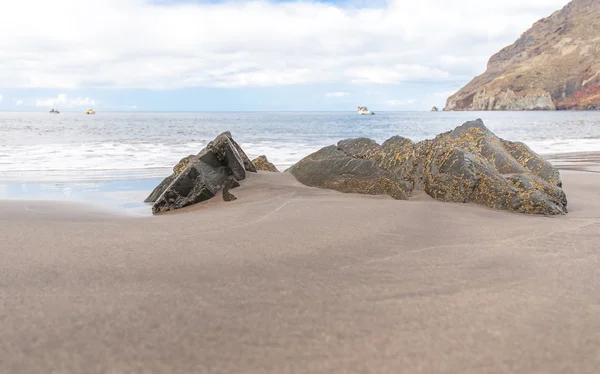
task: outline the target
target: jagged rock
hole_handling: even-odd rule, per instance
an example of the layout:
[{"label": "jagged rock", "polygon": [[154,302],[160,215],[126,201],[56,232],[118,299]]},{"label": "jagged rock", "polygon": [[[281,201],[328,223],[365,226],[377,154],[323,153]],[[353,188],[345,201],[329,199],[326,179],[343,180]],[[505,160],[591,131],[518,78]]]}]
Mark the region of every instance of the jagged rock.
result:
[{"label": "jagged rock", "polygon": [[431,110],[432,112],[436,112],[440,110],[435,106],[433,106]]},{"label": "jagged rock", "polygon": [[454,130],[437,136],[425,149],[424,189],[431,196],[441,201],[473,202],[497,209],[502,209],[523,213],[553,215],[566,213],[567,199],[561,188],[562,184],[557,169],[534,153],[525,144],[506,141],[499,138],[486,128],[481,120],[466,122]]},{"label": "jagged rock", "polygon": [[252,160],[252,164],[255,166],[256,170],[263,171],[275,172],[279,172],[279,171],[275,166],[275,165],[270,162],[269,161],[265,155],[262,155]]},{"label": "jagged rock", "polygon": [[600,41],[598,30],[598,19],[600,19],[600,0],[573,0],[561,10],[555,12],[550,16],[537,22],[513,44],[505,48],[490,58],[486,71],[448,98],[445,110],[583,110],[600,109]]},{"label": "jagged rock", "polygon": [[434,140],[427,140],[414,144],[411,140],[397,136],[389,139],[380,146],[375,141],[365,138],[351,139],[340,141],[337,146],[329,146],[303,159],[289,170],[300,182],[312,186],[329,188],[345,192],[377,194],[387,194],[397,198],[410,195],[413,190],[423,190],[432,197],[441,201],[466,203],[473,202],[493,208],[523,213],[553,215],[567,213],[567,202],[558,171],[550,164],[538,156],[524,144],[502,140],[486,128],[481,120],[466,122],[454,130],[438,135]]},{"label": "jagged rock", "polygon": [[189,164],[198,157],[195,155],[190,155],[180,160],[173,168],[173,174],[163,180],[151,193],[144,201],[146,203],[151,203],[155,202],[166,189],[175,179]]},{"label": "jagged rock", "polygon": [[[246,166],[238,150],[239,146],[237,148],[233,143],[230,133],[224,133],[217,136],[214,141],[210,142],[207,146],[207,151],[205,156],[200,156],[205,158],[203,161],[210,165],[216,166],[224,165],[229,168],[236,180],[243,180],[246,176]],[[215,155],[217,159],[217,163],[214,162],[212,155]]]},{"label": "jagged rock", "polygon": [[223,196],[223,200],[227,202],[233,201],[237,199],[237,197],[230,193],[229,190],[235,188],[239,187],[240,185],[239,183],[234,177],[230,176],[226,181],[223,187],[222,196]]},{"label": "jagged rock", "polygon": [[222,136],[226,136],[233,145],[237,151],[241,159],[242,160],[246,171],[253,172],[257,172],[257,171],[255,167],[252,162],[243,150],[239,145],[233,138],[230,132],[228,131],[227,131],[220,135]]},{"label": "jagged rock", "polygon": [[[218,136],[211,142],[196,156],[189,156],[178,163],[174,168],[174,173],[160,183],[145,201],[154,203],[151,210],[156,214],[185,207],[212,198],[227,184],[227,189],[236,187],[237,181],[245,179],[247,171],[256,171],[252,163],[231,136],[228,131]],[[230,193],[228,191],[224,191],[224,196]],[[232,179],[236,182],[227,182]]]}]

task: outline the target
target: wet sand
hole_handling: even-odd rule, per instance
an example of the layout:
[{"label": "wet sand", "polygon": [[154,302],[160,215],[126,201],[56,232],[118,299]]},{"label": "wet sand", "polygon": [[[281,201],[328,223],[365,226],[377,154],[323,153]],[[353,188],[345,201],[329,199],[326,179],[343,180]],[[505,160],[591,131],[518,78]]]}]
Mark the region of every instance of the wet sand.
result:
[{"label": "wet sand", "polygon": [[548,155],[543,157],[562,170],[573,170],[600,173],[600,153],[596,152],[578,152],[576,153],[567,153]]},{"label": "wet sand", "polygon": [[348,195],[300,186],[291,175],[259,173],[233,191],[239,199],[228,204],[217,200],[185,211],[158,217],[130,217],[65,203],[6,201],[0,203],[0,373],[519,373],[596,373],[600,365],[600,173],[561,171],[569,203],[569,215],[551,218],[528,216],[493,210],[475,205],[440,203],[420,194],[411,201],[396,201],[383,197]]}]

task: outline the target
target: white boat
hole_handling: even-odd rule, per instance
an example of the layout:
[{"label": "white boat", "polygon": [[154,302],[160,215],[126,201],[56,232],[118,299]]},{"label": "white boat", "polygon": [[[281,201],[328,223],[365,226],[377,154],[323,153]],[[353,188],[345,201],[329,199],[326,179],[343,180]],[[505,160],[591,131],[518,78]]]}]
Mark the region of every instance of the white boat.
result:
[{"label": "white boat", "polygon": [[376,113],[374,112],[369,111],[366,106],[358,106],[358,114],[361,115],[373,115]]}]

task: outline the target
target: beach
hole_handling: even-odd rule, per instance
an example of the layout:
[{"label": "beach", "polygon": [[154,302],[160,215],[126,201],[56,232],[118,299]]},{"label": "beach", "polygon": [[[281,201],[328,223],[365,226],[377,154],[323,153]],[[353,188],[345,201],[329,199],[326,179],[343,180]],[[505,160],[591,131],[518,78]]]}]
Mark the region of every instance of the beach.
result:
[{"label": "beach", "polygon": [[170,214],[140,217],[69,202],[1,201],[0,304],[0,372],[13,373],[399,373],[594,373],[600,365],[600,255],[600,206],[597,156],[582,156],[590,166],[586,171],[561,169],[561,176],[569,202],[569,214],[552,218],[499,211],[472,204],[441,203],[419,193],[406,202],[385,197],[346,194],[302,186],[290,175],[261,172],[250,176],[235,192],[237,201],[225,203],[219,198]]}]

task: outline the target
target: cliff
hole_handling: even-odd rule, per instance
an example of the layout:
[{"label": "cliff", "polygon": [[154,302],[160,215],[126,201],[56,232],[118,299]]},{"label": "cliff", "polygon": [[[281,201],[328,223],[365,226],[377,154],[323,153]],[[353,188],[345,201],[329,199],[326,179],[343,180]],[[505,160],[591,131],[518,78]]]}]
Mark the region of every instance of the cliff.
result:
[{"label": "cliff", "polygon": [[455,94],[448,98],[445,110],[589,110],[600,109],[600,0],[573,0],[561,10],[537,22],[513,44],[505,48],[490,58],[486,71],[474,79]]}]

